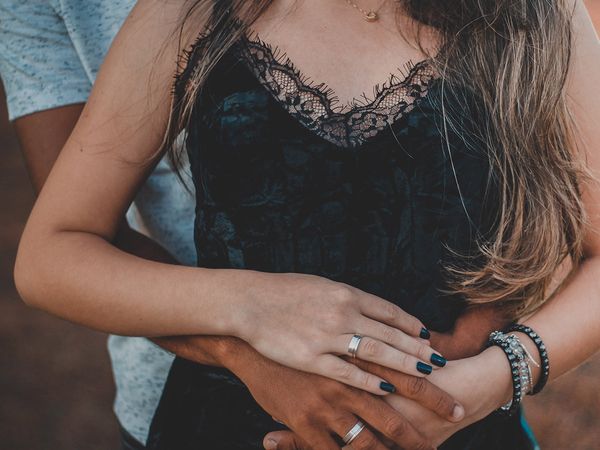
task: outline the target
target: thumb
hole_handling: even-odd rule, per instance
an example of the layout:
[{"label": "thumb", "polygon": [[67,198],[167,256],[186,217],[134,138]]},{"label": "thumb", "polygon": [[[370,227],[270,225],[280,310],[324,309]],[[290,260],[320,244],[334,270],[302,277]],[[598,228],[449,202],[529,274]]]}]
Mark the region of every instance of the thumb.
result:
[{"label": "thumb", "polygon": [[275,431],[267,434],[263,440],[263,445],[266,450],[310,450],[308,446],[298,437],[292,431]]}]

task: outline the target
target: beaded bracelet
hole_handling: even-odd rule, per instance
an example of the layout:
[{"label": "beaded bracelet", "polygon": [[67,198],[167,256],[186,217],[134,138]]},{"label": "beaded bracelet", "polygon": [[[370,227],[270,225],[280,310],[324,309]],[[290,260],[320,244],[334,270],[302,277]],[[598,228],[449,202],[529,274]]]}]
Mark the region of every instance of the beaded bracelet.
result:
[{"label": "beaded bracelet", "polygon": [[[521,401],[525,394],[531,387],[531,372],[526,361],[525,349],[516,335],[507,335],[499,331],[491,332],[486,348],[494,345],[501,347],[508,359],[511,369],[513,385],[513,394],[512,398],[509,402],[498,409],[496,412],[502,415],[511,416],[515,414],[519,408]],[[523,388],[527,385],[527,389]]]},{"label": "beaded bracelet", "polygon": [[533,395],[539,393],[545,386],[548,380],[550,370],[549,359],[546,347],[539,335],[534,330],[527,326],[521,324],[513,323],[504,330],[506,332],[520,332],[525,334],[533,341],[537,348],[541,359],[541,373],[540,378],[530,394]]}]

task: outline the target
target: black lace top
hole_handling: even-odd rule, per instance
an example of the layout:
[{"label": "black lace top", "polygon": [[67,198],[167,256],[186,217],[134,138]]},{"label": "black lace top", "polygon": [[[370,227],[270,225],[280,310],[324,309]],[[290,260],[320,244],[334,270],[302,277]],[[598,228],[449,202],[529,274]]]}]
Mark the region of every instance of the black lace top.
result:
[{"label": "black lace top", "polygon": [[243,56],[257,79],[296,120],[322,138],[340,147],[355,147],[360,146],[412,110],[417,100],[425,96],[428,86],[433,79],[433,72],[427,61],[423,61],[416,65],[407,64],[407,72],[405,76],[390,75],[389,80],[381,86],[375,86],[373,98],[369,99],[364,93],[361,99],[355,99],[347,105],[339,105],[334,92],[323,84],[316,84],[301,74],[290,59],[256,36],[244,41]]},{"label": "black lace top", "polygon": [[[440,87],[427,60],[407,67],[405,76],[392,75],[386,83],[375,88],[373,99],[360,98],[347,105],[339,105],[332,90],[306,79],[286,57],[257,38],[245,38],[227,54],[209,77],[194,112],[187,142],[197,196],[196,239],[199,266],[215,268],[243,268],[275,272],[300,272],[316,274],[353,285],[394,302],[423,319],[430,326],[444,331],[451,327],[462,300],[438,293],[436,289],[442,286],[442,264],[449,255],[444,244],[462,252],[473,250],[480,222],[482,196],[487,182],[487,158],[475,149],[467,150],[459,138],[442,139],[436,96]],[[192,65],[201,54],[199,47],[191,56]]]},{"label": "black lace top", "polygon": [[[408,65],[402,75],[393,75],[368,96],[340,106],[332,89],[309,80],[285,56],[254,36],[239,40],[211,72],[195,107],[186,139],[197,197],[195,236],[199,266],[213,268],[240,268],[264,271],[310,273],[345,282],[397,304],[424,321],[431,328],[442,331],[450,329],[464,305],[461,298],[441,293],[444,283],[443,264],[452,260],[449,248],[468,255],[475,250],[475,238],[488,230],[494,204],[484,202],[488,178],[488,158],[477,146],[444,129],[441,119],[441,83],[428,60]],[[228,449],[260,449],[264,433],[281,427],[253,401],[247,389],[230,372],[177,360],[173,368],[151,431],[150,448],[169,450],[195,448]],[[469,429],[446,448],[528,448],[511,441],[509,446],[496,447],[487,440],[500,439],[515,421],[492,425],[488,424]],[[202,39],[191,52],[188,65],[178,80],[175,91],[182,92],[202,55]],[[467,131],[471,123],[466,116],[463,126]],[[523,435],[512,433],[519,440]]]}]

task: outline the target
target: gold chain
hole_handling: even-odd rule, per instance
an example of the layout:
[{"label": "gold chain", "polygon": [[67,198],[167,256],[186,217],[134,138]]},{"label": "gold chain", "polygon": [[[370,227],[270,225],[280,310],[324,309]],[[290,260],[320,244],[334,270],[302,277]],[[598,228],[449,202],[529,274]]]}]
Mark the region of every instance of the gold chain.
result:
[{"label": "gold chain", "polygon": [[379,18],[378,12],[383,6],[387,2],[384,0],[378,8],[374,10],[368,10],[363,9],[357,4],[351,0],[345,0],[347,4],[351,6],[363,15],[366,21],[371,22],[376,22]]}]

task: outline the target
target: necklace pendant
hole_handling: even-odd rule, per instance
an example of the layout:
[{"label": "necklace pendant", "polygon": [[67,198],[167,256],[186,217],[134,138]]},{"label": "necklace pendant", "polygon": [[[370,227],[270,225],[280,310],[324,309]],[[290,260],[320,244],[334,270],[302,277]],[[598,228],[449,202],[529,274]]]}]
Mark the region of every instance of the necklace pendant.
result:
[{"label": "necklace pendant", "polygon": [[365,16],[365,20],[369,22],[374,22],[378,20],[378,14],[374,11],[369,11]]}]

